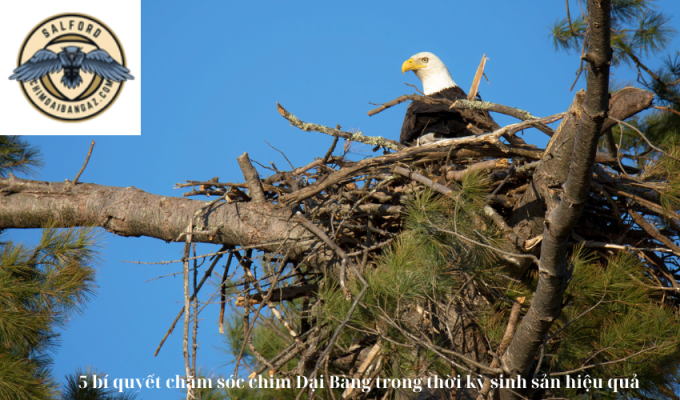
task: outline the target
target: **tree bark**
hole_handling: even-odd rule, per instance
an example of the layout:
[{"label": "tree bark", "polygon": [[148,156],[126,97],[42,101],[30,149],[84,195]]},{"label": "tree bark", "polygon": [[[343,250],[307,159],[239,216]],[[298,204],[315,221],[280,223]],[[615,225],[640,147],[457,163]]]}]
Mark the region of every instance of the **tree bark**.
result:
[{"label": "tree bark", "polygon": [[[121,236],[146,236],[163,240],[168,242],[177,240],[197,211],[210,203],[201,201],[154,195],[132,187],[123,188],[84,183],[73,184],[35,181],[21,179],[11,176],[0,180],[0,230],[12,228],[41,228],[52,222],[59,227],[97,226]],[[222,244],[230,246],[253,246],[266,251],[274,251],[285,241],[285,248],[298,252],[306,250],[316,239],[292,219],[292,210],[267,203],[244,202],[240,203],[226,203],[222,202],[207,208],[197,221],[193,236],[193,242]]]},{"label": "tree bark", "polygon": [[[519,375],[530,381],[530,370],[544,338],[550,327],[561,312],[564,291],[571,273],[567,260],[567,240],[578,220],[589,195],[590,182],[597,149],[597,144],[607,117],[608,105],[609,62],[611,58],[610,37],[610,0],[588,0],[589,26],[590,31],[588,53],[583,57],[589,61],[589,72],[587,78],[587,87],[581,110],[578,129],[571,152],[568,174],[561,195],[556,188],[551,194],[548,187],[539,188],[545,197],[553,197],[560,202],[546,201],[548,210],[543,231],[539,268],[539,279],[536,292],[529,309],[519,326],[508,349],[501,359],[506,376],[513,377]],[[501,391],[501,399],[517,399],[518,395],[509,391]],[[556,163],[566,163],[565,156]],[[564,140],[555,143],[563,144]]]}]

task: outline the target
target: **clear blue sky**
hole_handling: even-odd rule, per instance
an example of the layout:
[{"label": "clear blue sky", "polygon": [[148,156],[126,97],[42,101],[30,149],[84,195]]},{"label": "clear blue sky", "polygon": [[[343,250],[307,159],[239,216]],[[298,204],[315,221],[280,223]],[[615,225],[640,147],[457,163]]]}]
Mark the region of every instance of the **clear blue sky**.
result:
[{"label": "clear blue sky", "polygon": [[[220,181],[243,181],[235,158],[245,152],[264,165],[272,161],[281,169],[288,165],[265,141],[285,152],[295,166],[303,165],[324,154],[333,138],[291,128],[275,109],[276,101],[303,120],[398,139],[405,104],[368,118],[369,102],[380,103],[414,91],[403,83],[420,83],[412,73],[401,76],[401,63],[416,52],[429,51],[438,55],[447,65],[457,83],[467,91],[483,52],[490,58],[485,71],[492,85],[481,84],[483,99],[525,109],[540,117],[566,110],[574,95],[569,90],[578,67],[578,55],[554,52],[547,27],[565,14],[563,1],[383,1],[300,2],[142,1],[142,135],[138,137],[27,137],[28,142],[40,146],[46,164],[38,179],[52,181],[72,179],[80,168],[92,139],[98,143],[81,181],[114,186],[133,186],[159,195],[180,196],[182,192],[172,189],[174,183],[220,176]],[[151,374],[165,378],[183,374],[180,325],[156,359],[152,354],[181,307],[182,277],[147,280],[181,270],[180,264],[155,266],[128,264],[120,260],[159,261],[179,258],[183,246],[145,238],[121,238],[106,234],[98,277],[99,292],[82,315],[71,320],[55,356],[54,375],[60,378],[77,368],[92,365],[107,372],[110,378],[144,378]],[[232,374],[232,368],[221,368],[228,360],[217,348],[221,341],[217,329],[218,306],[208,306],[201,322],[199,364],[217,373]],[[181,396],[178,391],[142,389],[141,399],[167,399]],[[679,27],[680,1],[664,0],[658,3]],[[635,74],[625,66],[613,71],[619,84],[635,79]],[[35,234],[11,230],[6,237],[34,242]],[[527,132],[525,139],[542,147],[547,142],[542,135]],[[369,146],[355,146],[363,154],[371,153]],[[680,48],[677,37],[671,46],[672,52]],[[501,124],[513,121],[508,118],[496,117]]]}]

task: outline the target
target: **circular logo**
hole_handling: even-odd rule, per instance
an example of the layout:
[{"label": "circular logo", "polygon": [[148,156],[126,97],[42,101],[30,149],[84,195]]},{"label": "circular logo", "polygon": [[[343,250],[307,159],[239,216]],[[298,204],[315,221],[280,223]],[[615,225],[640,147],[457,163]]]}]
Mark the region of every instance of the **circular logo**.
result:
[{"label": "circular logo", "polygon": [[37,25],[26,38],[19,52],[17,67],[10,79],[16,79],[29,102],[38,110],[49,117],[63,122],[74,122],[87,120],[99,115],[114,103],[122,90],[125,81],[134,79],[126,67],[125,55],[121,44],[113,32],[99,20],[83,14],[70,13],[57,15],[49,18]]}]

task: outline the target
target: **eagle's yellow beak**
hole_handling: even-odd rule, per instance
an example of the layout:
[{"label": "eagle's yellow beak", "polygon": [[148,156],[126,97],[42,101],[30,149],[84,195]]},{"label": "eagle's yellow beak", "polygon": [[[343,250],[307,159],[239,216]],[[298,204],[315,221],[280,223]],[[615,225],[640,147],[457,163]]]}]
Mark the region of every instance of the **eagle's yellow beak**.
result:
[{"label": "eagle's yellow beak", "polygon": [[426,66],[426,64],[419,64],[414,61],[413,58],[411,58],[407,60],[402,64],[402,72],[404,75],[406,71],[411,71],[423,68],[427,67]]}]

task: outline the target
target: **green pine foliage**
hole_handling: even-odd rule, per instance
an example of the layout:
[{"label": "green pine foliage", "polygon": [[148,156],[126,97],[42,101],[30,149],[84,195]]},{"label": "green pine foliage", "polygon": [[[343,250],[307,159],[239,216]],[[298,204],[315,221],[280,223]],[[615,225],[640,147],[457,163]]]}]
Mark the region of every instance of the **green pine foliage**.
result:
[{"label": "green pine foliage", "polygon": [[651,163],[647,166],[649,171],[649,177],[645,180],[648,182],[654,182],[661,187],[657,190],[659,194],[660,205],[667,211],[680,209],[680,176],[677,171],[680,171],[680,135],[679,137],[671,139],[662,147],[666,154],[660,157],[658,161]]},{"label": "green pine foliage", "polygon": [[[631,54],[638,56],[642,55],[647,56],[663,51],[669,43],[676,32],[670,24],[670,17],[662,12],[657,11],[653,0],[612,0],[612,28],[611,43],[613,52],[612,65],[616,66],[622,63],[631,64]],[[580,52],[587,34],[588,22],[588,16],[585,12],[585,3],[575,0],[571,4],[577,3],[581,8],[571,7],[570,14],[574,11],[580,11],[573,19],[569,17],[557,20],[552,26],[551,31],[554,47],[559,50]]]},{"label": "green pine foliage", "polygon": [[[215,399],[250,399],[254,400],[279,399],[295,399],[298,393],[292,383],[291,388],[270,388],[254,390],[248,387],[242,388],[219,388],[214,384],[212,389],[203,389],[197,390],[197,397],[202,400]],[[281,325],[272,325],[256,324],[251,335],[251,341],[253,345],[264,358],[270,360],[291,343],[292,339]],[[225,333],[224,338],[226,346],[225,353],[229,354],[227,361],[230,365],[234,364],[244,344],[244,325],[243,316],[233,312],[225,323]],[[257,358],[249,346],[245,344],[240,365],[247,365],[250,371],[257,365]],[[298,364],[294,358],[279,370],[283,372],[291,372]],[[269,377],[266,372],[262,374],[262,378]],[[212,381],[216,384],[218,377],[213,377]],[[238,376],[242,378],[247,380],[247,376]],[[266,309],[263,314],[268,317]],[[297,303],[291,304],[294,308]]]},{"label": "green pine foliage", "polygon": [[[133,400],[137,399],[137,393],[130,390],[122,393],[118,389],[111,387],[94,387],[92,384],[94,376],[101,378],[107,375],[105,372],[99,372],[88,367],[84,372],[80,368],[65,377],[65,383],[61,391],[61,395],[60,400]],[[86,386],[82,382],[87,382]]]},{"label": "green pine foliage", "polygon": [[[596,254],[577,247],[572,256],[574,273],[565,297],[568,301],[560,317],[552,327],[551,336],[547,341],[543,367],[548,371],[559,372],[573,371],[570,376],[578,375],[604,378],[631,377],[636,374],[640,384],[640,390],[632,390],[617,394],[606,390],[589,392],[574,390],[564,392],[568,398],[637,398],[641,395],[656,398],[667,398],[660,389],[677,384],[677,371],[680,364],[680,319],[677,312],[663,304],[663,293],[645,273],[644,265],[634,256],[629,253],[619,253],[608,258],[605,263],[600,263]],[[601,364],[586,370],[579,370],[584,364],[585,359],[589,365]],[[626,361],[608,363],[629,357]]]},{"label": "green pine foliage", "polygon": [[[265,326],[257,323],[253,329],[251,341],[253,345],[264,358],[268,359],[272,359],[285,347],[290,344],[287,334],[281,325],[271,325]],[[243,316],[235,312],[230,314],[229,318],[225,323],[225,330],[224,341],[226,345],[224,349],[226,354],[230,354],[234,357],[227,360],[230,363],[234,363],[244,343],[243,339],[244,333],[244,325]],[[256,356],[247,344],[244,348],[241,362],[251,366],[255,365],[257,361]],[[295,361],[293,360],[280,370],[285,371],[291,371],[296,365]]]},{"label": "green pine foliage", "polygon": [[662,66],[655,74],[660,78],[651,82],[649,88],[655,92],[658,96],[657,101],[664,105],[674,105],[676,106],[675,110],[678,111],[677,106],[680,101],[680,87],[678,84],[678,80],[680,77],[680,52],[676,51],[674,55],[669,54],[664,61]]},{"label": "green pine foliage", "polygon": [[[40,400],[58,397],[58,386],[50,373],[51,356],[56,348],[59,336],[55,328],[64,328],[70,316],[81,311],[84,305],[94,292],[95,264],[98,258],[96,242],[98,237],[92,229],[57,229],[46,227],[38,244],[34,248],[8,240],[0,241],[0,399]],[[6,176],[10,173],[32,173],[41,163],[38,151],[16,136],[0,136],[0,176]]]},{"label": "green pine foliage", "polygon": [[[260,387],[254,390],[248,386],[249,379],[245,370],[250,371],[259,366],[256,355],[246,343],[240,363],[241,367],[238,378],[246,380],[243,388],[232,387],[226,382],[234,376],[210,376],[213,387],[199,389],[195,391],[198,400],[238,399],[259,400],[279,399],[284,400],[295,400],[299,393],[294,378],[289,378],[290,388],[286,386],[280,373],[270,378],[266,370],[259,377],[267,387]],[[251,342],[261,356],[267,359],[271,360],[292,343],[292,339],[281,325],[257,323],[253,329],[251,336]],[[225,330],[224,339],[226,346],[223,350],[229,355],[227,359],[228,365],[233,365],[244,344],[244,323],[242,315],[233,312],[225,324]],[[298,364],[295,358],[278,370],[285,373],[291,373]],[[315,393],[323,398],[329,398],[326,389],[318,389]],[[298,308],[298,301],[290,303],[292,307]],[[209,376],[205,371],[200,371],[199,376]],[[221,387],[217,384],[220,379],[226,383]],[[263,315],[269,319],[268,312],[264,309]],[[340,396],[341,392],[336,391],[336,396]],[[301,322],[297,319],[296,324]]]},{"label": "green pine foliage", "polygon": [[44,399],[55,394],[56,386],[50,375],[51,354],[55,349],[59,335],[54,329],[66,326],[69,316],[82,310],[83,305],[94,292],[95,286],[94,281],[95,271],[93,265],[97,259],[95,247],[96,236],[91,229],[74,229],[58,230],[49,228],[44,230],[40,243],[33,248],[9,241],[0,246],[0,319],[0,372],[0,398],[13,399]]},{"label": "green pine foliage", "polygon": [[19,173],[31,175],[35,175],[34,168],[42,167],[43,163],[40,157],[39,150],[35,147],[30,145],[18,136],[4,136],[0,135],[0,177],[7,177],[9,173]]}]

